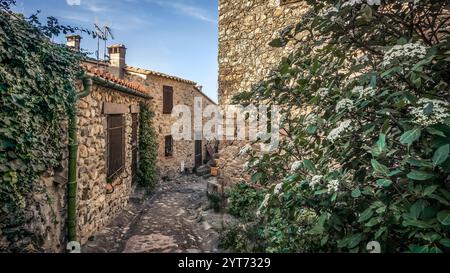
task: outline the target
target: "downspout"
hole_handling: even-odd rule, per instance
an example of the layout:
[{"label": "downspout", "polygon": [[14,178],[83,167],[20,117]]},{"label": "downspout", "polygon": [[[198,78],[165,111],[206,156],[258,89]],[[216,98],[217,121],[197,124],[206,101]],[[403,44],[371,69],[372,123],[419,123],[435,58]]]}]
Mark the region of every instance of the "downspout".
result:
[{"label": "downspout", "polygon": [[67,218],[68,232],[68,242],[67,249],[71,252],[80,252],[80,244],[77,240],[77,236],[76,231],[77,231],[76,208],[77,184],[77,156],[78,152],[77,131],[77,102],[78,100],[87,96],[91,93],[93,83],[91,77],[85,75],[82,77],[83,91],[76,94],[69,113],[69,124],[68,128],[69,148],[68,180],[68,197],[67,206],[68,214]]}]

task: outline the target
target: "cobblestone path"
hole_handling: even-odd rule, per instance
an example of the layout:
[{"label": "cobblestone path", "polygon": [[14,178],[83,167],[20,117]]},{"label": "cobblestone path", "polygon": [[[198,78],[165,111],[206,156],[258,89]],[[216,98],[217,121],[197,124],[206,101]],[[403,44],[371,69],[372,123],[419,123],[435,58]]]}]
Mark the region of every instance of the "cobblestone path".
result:
[{"label": "cobblestone path", "polygon": [[143,253],[162,252],[190,253],[203,252],[218,252],[217,245],[218,231],[222,228],[223,220],[229,216],[215,213],[209,209],[206,193],[206,179],[192,175],[186,175],[174,180],[161,182],[157,189],[152,195],[144,197],[143,193],[138,191],[131,198],[128,207],[120,214],[106,227],[92,238],[82,248],[83,252],[99,253],[106,252]]}]

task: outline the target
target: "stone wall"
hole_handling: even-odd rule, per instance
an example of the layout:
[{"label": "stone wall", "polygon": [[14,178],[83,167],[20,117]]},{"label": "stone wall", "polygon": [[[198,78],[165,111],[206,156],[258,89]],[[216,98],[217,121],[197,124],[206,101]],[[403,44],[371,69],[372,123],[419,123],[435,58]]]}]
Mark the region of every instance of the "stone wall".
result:
[{"label": "stone wall", "polygon": [[[174,106],[179,105],[186,105],[191,109],[192,129],[192,138],[194,127],[194,98],[198,97],[202,98],[202,107],[204,108],[213,103],[192,84],[179,81],[155,75],[146,75],[144,79],[129,75],[130,79],[137,81],[147,86],[150,91],[150,95],[153,97],[152,101],[152,108],[155,114],[154,124],[158,137],[159,146],[158,151],[157,170],[161,177],[173,178],[180,175],[182,165],[189,171],[193,170],[195,166],[195,154],[194,150],[195,146],[195,141],[186,140],[174,141],[173,156],[165,157],[165,136],[171,135],[171,131],[172,125],[177,119],[170,114],[163,114],[163,86],[169,86],[173,87],[174,93],[173,102]],[[204,146],[208,141],[203,140],[203,159],[206,155],[206,150]],[[208,119],[203,119],[203,123],[207,123]]]},{"label": "stone wall", "polygon": [[[296,23],[307,8],[305,1],[287,1],[292,3],[282,5],[279,0],[249,0],[245,1],[237,0],[219,0],[219,103],[221,107],[225,107],[236,93],[250,89],[255,84],[264,79],[267,74],[278,64],[282,57],[292,50],[290,46],[280,49],[272,48],[268,44],[286,26]],[[220,149],[221,162],[224,162],[221,169],[221,176],[226,184],[235,183],[248,178],[243,175],[243,161],[237,156],[240,149],[246,142],[238,141],[232,142],[222,141]]]},{"label": "stone wall", "polygon": [[78,169],[78,193],[77,198],[78,236],[81,243],[86,242],[89,237],[104,226],[119,212],[126,206],[132,189],[132,171],[131,167],[132,159],[131,141],[132,127],[132,114],[129,112],[124,114],[125,120],[125,165],[124,169],[120,174],[111,184],[115,190],[112,194],[108,194],[106,189],[107,183],[107,166],[106,157],[107,149],[106,144],[107,134],[106,130],[107,126],[107,115],[103,114],[103,103],[114,103],[129,106],[134,105],[138,106],[143,99],[121,93],[95,84],[92,93],[87,97],[80,100],[78,104],[78,133],[79,140]]},{"label": "stone wall", "polygon": [[[96,232],[106,225],[112,218],[126,206],[132,189],[131,163],[132,159],[131,148],[131,113],[125,113],[125,167],[123,171],[111,184],[114,188],[114,193],[107,194],[107,164],[106,160],[107,116],[103,112],[103,106],[105,102],[114,103],[130,106],[139,104],[143,99],[125,94],[112,89],[101,86],[94,82],[93,89],[90,95],[78,101],[78,141],[79,145],[77,162],[78,166],[77,213],[77,232],[78,240],[82,245]],[[64,158],[61,162],[61,167],[56,170],[51,170],[43,175],[38,187],[45,190],[36,192],[28,201],[27,213],[32,214],[34,218],[27,228],[37,235],[41,235],[39,248],[30,248],[29,251],[50,252],[60,252],[65,251],[67,240],[67,228],[66,224],[67,206],[68,155],[65,150]],[[30,241],[37,239],[30,235]],[[67,144],[67,136],[64,143]]]}]

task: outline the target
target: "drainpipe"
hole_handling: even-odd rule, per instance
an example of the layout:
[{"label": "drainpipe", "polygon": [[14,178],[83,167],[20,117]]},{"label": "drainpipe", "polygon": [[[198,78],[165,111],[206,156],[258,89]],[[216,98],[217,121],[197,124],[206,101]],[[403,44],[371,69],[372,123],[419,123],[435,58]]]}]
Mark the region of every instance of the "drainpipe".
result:
[{"label": "drainpipe", "polygon": [[68,128],[69,146],[68,183],[68,200],[67,204],[68,214],[67,218],[68,232],[68,242],[67,249],[71,252],[80,252],[80,244],[77,240],[77,236],[76,231],[77,227],[76,212],[77,179],[77,155],[78,151],[77,132],[77,101],[89,95],[92,89],[92,79],[88,76],[83,76],[82,79],[83,87],[83,91],[76,94],[75,99],[71,106],[69,113],[69,124]]}]

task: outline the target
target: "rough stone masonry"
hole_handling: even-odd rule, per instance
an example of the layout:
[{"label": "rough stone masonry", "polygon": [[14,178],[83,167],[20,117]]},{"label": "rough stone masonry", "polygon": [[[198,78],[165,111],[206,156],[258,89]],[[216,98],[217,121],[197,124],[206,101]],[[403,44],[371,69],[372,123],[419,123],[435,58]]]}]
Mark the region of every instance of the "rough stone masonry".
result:
[{"label": "rough stone masonry", "polygon": [[[230,103],[232,98],[236,93],[248,90],[255,84],[262,80],[292,48],[288,47],[281,49],[272,48],[268,45],[284,27],[296,23],[307,8],[305,1],[261,0],[219,0],[219,104],[223,108]],[[226,184],[233,184],[247,178],[243,175],[243,161],[237,155],[240,149],[245,143],[237,141],[233,142],[221,141],[221,161],[224,162],[221,172],[221,176]]]}]

